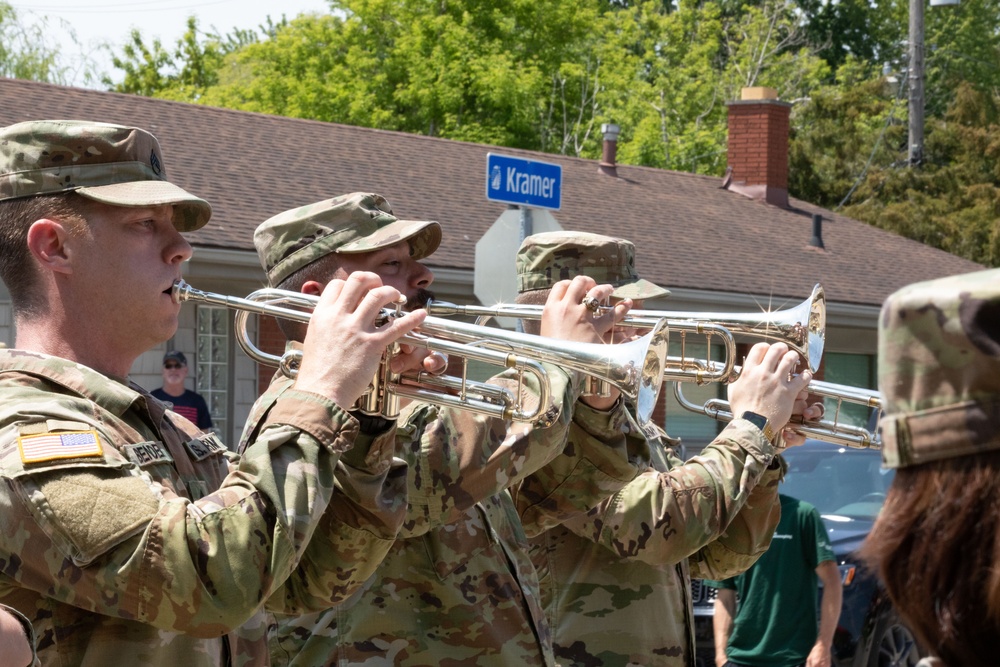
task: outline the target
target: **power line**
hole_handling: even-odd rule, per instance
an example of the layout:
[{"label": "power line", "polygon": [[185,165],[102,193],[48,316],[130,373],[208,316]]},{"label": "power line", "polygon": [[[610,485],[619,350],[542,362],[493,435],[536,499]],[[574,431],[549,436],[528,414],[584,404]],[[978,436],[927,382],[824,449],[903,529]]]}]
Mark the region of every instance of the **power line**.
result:
[{"label": "power line", "polygon": [[903,87],[900,82],[896,97],[894,98],[893,103],[882,129],[876,141],[865,165],[847,194],[835,208],[834,211],[840,211],[853,194],[864,178],[874,158],[879,147],[890,124],[893,119],[896,108],[901,98]]}]

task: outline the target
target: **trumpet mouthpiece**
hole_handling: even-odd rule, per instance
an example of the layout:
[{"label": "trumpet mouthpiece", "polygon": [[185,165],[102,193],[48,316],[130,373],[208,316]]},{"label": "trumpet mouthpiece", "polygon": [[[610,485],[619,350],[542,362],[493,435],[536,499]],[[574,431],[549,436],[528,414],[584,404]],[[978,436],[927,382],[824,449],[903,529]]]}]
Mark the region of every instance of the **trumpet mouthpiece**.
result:
[{"label": "trumpet mouthpiece", "polygon": [[185,301],[190,292],[191,288],[184,280],[178,280],[173,283],[170,291],[171,297],[174,302],[179,304]]}]

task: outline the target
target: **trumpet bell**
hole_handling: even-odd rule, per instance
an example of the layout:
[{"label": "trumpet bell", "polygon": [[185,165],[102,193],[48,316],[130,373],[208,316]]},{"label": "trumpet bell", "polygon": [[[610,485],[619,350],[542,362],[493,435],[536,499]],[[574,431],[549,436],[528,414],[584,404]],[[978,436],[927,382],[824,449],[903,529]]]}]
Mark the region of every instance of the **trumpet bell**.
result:
[{"label": "trumpet bell", "polygon": [[[752,313],[725,313],[702,311],[631,310],[622,322],[622,326],[650,329],[666,318],[670,328],[682,338],[686,333],[706,335],[711,340],[720,340],[725,348],[725,364],[706,370],[699,360],[673,357],[666,359],[664,381],[724,382],[734,379],[733,370],[736,360],[735,334],[752,338],[783,342],[798,353],[814,373],[819,369],[825,346],[826,308],[825,293],[821,285],[816,284],[808,298],[796,306],[783,310]],[[434,300],[426,308],[431,316],[446,317],[460,315],[480,318],[507,317],[534,320],[541,319],[542,306],[523,304],[498,304],[491,306],[462,305]]]},{"label": "trumpet bell", "polygon": [[783,342],[799,353],[812,372],[816,372],[820,365],[825,347],[826,305],[825,291],[820,284],[816,284],[808,298],[797,305],[788,309],[755,313],[722,313],[695,311],[670,311],[638,310],[630,311],[625,321],[634,318],[640,321],[644,318],[668,318],[672,323],[708,321],[737,334],[759,339]]},{"label": "trumpet bell", "polygon": [[626,344],[631,345],[646,340],[643,355],[642,369],[638,379],[638,388],[635,400],[636,417],[640,425],[645,425],[651,422],[658,399],[659,393],[663,385],[662,380],[669,343],[669,328],[666,321],[661,321],[651,332],[638,340]]},{"label": "trumpet bell", "polygon": [[633,405],[639,426],[646,426],[651,420],[659,394],[669,340],[669,329],[666,321],[659,321],[649,326],[649,332],[639,339],[621,344],[579,343],[519,333],[460,322],[432,316],[427,318],[419,329],[422,334],[498,351],[516,351],[536,361],[545,362],[600,379],[616,387]]}]

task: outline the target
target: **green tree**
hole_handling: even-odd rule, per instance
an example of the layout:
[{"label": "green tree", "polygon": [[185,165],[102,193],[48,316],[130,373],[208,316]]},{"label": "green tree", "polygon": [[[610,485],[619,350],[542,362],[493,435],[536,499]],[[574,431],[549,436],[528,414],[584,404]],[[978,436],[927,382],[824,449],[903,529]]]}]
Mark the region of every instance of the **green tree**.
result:
[{"label": "green tree", "polygon": [[797,0],[804,33],[807,41],[834,71],[850,58],[879,63],[897,58],[902,45],[900,40],[906,29],[904,20],[902,34],[894,16],[885,9],[886,2],[876,3],[871,0],[840,0],[836,3],[825,0]]},{"label": "green tree", "polygon": [[784,96],[804,96],[824,74],[822,61],[805,49],[788,2],[769,0],[729,19],[716,3],[682,0],[674,7],[660,0],[555,0],[547,3],[519,0],[335,0],[331,14],[301,16],[258,40],[220,49],[218,40],[198,39],[194,23],[172,54],[155,42],[146,47],[137,33],[116,65],[127,74],[118,90],[280,115],[309,118],[589,157],[601,155],[600,123],[611,121],[620,124],[619,161],[720,174],[724,169],[726,100],[737,96],[741,85],[775,85]]},{"label": "green tree", "polygon": [[[716,62],[720,53],[722,24],[718,4],[683,2],[671,12],[664,11],[660,2],[646,0],[610,16],[605,47],[609,54],[627,54],[622,65],[615,67],[625,75],[604,93],[603,114],[623,127],[617,159],[623,163],[704,172],[718,171],[725,151],[725,111]],[[600,155],[599,138],[591,156]]]},{"label": "green tree", "polygon": [[[962,0],[958,5],[932,7],[925,4],[924,19],[925,75],[925,109],[928,116],[943,117],[960,86],[968,84],[990,96],[1000,85],[1000,0]],[[881,0],[872,6],[876,16],[871,20],[876,26],[878,48],[871,59],[873,63],[886,63],[897,76],[905,76],[908,65],[909,13],[909,0]]]},{"label": "green tree", "polygon": [[798,8],[789,0],[767,0],[759,6],[748,6],[740,16],[726,22],[725,31],[724,92],[726,99],[738,99],[741,87],[764,86],[775,88],[781,99],[794,100],[806,96],[831,74],[829,68],[808,43],[807,36],[798,16]]},{"label": "green tree", "polygon": [[[238,29],[226,35],[199,30],[197,18],[192,15],[187,20],[185,33],[178,39],[172,51],[168,51],[158,38],[147,44],[139,30],[133,28],[128,40],[119,53],[112,52],[112,65],[123,73],[122,81],[116,84],[109,74],[102,75],[102,84],[117,92],[197,103],[208,88],[217,84],[225,56],[260,40],[256,31]],[[273,36],[283,23],[274,24],[269,17],[267,23],[260,28],[265,36]]]},{"label": "green tree", "polygon": [[[600,156],[602,138],[593,131],[599,122],[614,121],[623,127],[619,138],[618,160],[626,163],[719,174],[724,171],[727,134],[725,100],[737,98],[742,85],[770,85],[778,88],[784,98],[806,96],[827,74],[825,63],[804,47],[791,5],[783,2],[767,2],[729,19],[717,3],[681,0],[673,11],[665,11],[661,1],[639,0],[600,15],[589,38],[577,52],[567,50],[553,100],[563,108],[567,97],[577,101],[576,114],[562,113],[564,126],[549,125],[552,135],[565,137],[561,145],[546,145],[544,149],[590,157]],[[577,91],[575,95],[564,95],[566,88]],[[575,120],[567,133],[566,119]]]},{"label": "green tree", "polygon": [[925,13],[926,85],[926,112],[928,116],[944,117],[959,88],[970,86],[986,96],[1000,94],[1000,0],[962,0],[961,5],[930,8]]},{"label": "green tree", "polygon": [[[0,76],[60,84],[67,84],[76,73],[75,69],[60,59],[60,50],[48,48],[48,21],[44,18],[32,22],[24,18],[8,2],[0,2]],[[90,63],[83,62],[76,65],[86,73],[89,72]],[[72,41],[76,42],[75,34],[69,26],[64,26]]]},{"label": "green tree", "polygon": [[847,215],[989,266],[1000,266],[1000,110],[1000,96],[988,96],[971,85],[960,85],[944,118],[934,119],[927,124],[925,145],[926,163],[920,168],[876,168],[871,170],[844,211]]},{"label": "green tree", "polygon": [[345,0],[331,3],[334,15],[298,17],[271,39],[251,45],[228,58],[219,84],[206,99],[216,103],[251,110],[413,132],[456,139],[535,148],[549,141],[540,124],[562,114],[557,105],[546,105],[553,85],[558,85],[564,54],[584,41],[596,20],[596,0],[540,3],[523,0],[455,0],[430,3],[420,0]]},{"label": "green tree", "polygon": [[794,196],[828,208],[837,209],[865,176],[869,168],[889,168],[905,160],[907,136],[905,91],[898,85],[894,87],[869,63],[849,57],[838,70],[834,83],[813,90],[808,99],[793,107],[789,153],[789,191]]}]

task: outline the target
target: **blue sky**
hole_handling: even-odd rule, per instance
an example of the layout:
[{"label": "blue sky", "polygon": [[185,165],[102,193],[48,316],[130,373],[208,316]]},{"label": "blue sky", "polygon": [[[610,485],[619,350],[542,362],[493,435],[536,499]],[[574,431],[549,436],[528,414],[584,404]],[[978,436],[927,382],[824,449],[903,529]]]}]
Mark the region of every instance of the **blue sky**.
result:
[{"label": "blue sky", "polygon": [[[89,53],[107,72],[111,70],[110,59],[97,48],[104,40],[116,45],[125,41],[131,28],[136,27],[148,38],[159,37],[165,45],[171,45],[183,34],[187,17],[193,14],[199,17],[199,25],[205,29],[213,26],[224,34],[235,28],[257,28],[269,15],[277,19],[283,14],[290,19],[304,12],[329,12],[327,0],[222,0],[82,0],[8,0],[22,18],[47,17],[47,24],[55,40],[65,45],[70,43],[62,26],[62,21],[71,25],[76,34],[84,53]],[[77,85],[85,85],[79,76],[73,83]]]}]

